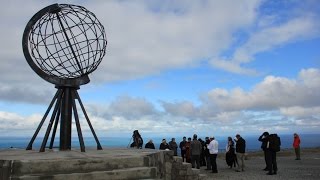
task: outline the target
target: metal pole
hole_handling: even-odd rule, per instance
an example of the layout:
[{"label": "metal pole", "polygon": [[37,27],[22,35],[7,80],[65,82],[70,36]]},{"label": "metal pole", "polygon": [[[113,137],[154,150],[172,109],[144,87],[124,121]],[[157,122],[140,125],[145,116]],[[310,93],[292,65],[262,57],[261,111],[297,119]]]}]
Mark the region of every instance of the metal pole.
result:
[{"label": "metal pole", "polygon": [[81,151],[81,152],[85,152],[85,147],[84,143],[81,129],[79,119],[77,110],[76,106],[75,97],[75,92],[73,91],[77,91],[73,89],[71,92],[72,100],[73,110],[76,124],[78,135]]},{"label": "metal pole", "polygon": [[54,127],[51,138],[51,140],[49,148],[50,149],[54,148],[53,147],[55,137],[58,124],[60,119],[59,120],[61,112],[60,109],[61,105],[59,105],[59,108],[57,113],[55,122]]},{"label": "metal pole", "polygon": [[88,124],[94,137],[97,144],[97,148],[98,150],[102,150],[101,144],[100,143],[96,135],[91,123],[87,114],[81,100],[79,95],[77,91],[75,91],[76,96],[78,100],[82,110],[84,114]]},{"label": "metal pole", "polygon": [[29,143],[26,149],[27,150],[32,150],[32,145],[41,128],[44,122],[52,107],[57,98],[57,97],[61,95],[62,91],[61,89],[58,89],[49,106],[42,119],[32,138]]},{"label": "metal pole", "polygon": [[62,87],[64,92],[63,94],[61,108],[61,115],[60,134],[60,150],[71,150],[71,138],[72,112],[72,101],[70,93],[70,87]]},{"label": "metal pole", "polygon": [[45,151],[45,147],[50,133],[53,123],[54,120],[56,116],[60,116],[56,114],[58,113],[57,112],[59,108],[61,100],[61,99],[60,95],[58,98],[53,112],[49,123],[46,131],[45,136],[42,143],[40,150],[40,152],[44,152]]}]

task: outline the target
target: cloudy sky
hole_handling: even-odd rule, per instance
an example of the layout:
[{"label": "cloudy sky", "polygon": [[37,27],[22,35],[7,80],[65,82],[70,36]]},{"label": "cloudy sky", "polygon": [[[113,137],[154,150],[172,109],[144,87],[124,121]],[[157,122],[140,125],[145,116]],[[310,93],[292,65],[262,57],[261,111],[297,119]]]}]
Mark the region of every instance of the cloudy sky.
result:
[{"label": "cloudy sky", "polygon": [[[237,133],[249,135],[256,135],[266,130],[279,133],[316,133],[320,129],[320,0],[241,0],[176,0],[98,0],[94,1],[84,0],[67,1],[1,0],[4,8],[0,12],[0,62],[0,136],[32,136],[56,91],[55,87],[38,76],[27,64],[22,51],[22,34],[26,24],[37,11],[53,3],[69,3],[83,6],[95,14],[105,27],[108,43],[106,55],[97,70],[90,74],[91,83],[81,86],[79,92],[97,134],[104,137],[130,135],[136,128],[145,136],[187,136],[196,133],[202,135],[233,135]],[[82,114],[80,114],[82,127],[86,137],[91,135]]]}]

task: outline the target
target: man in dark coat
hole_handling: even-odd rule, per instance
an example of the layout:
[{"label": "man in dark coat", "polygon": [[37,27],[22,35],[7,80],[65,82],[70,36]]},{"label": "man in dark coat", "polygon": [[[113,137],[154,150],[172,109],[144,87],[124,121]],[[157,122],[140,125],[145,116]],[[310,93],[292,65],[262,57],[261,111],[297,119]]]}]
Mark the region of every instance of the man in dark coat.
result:
[{"label": "man in dark coat", "polygon": [[267,153],[266,155],[267,151],[266,153],[267,147],[267,142],[268,142],[267,138],[269,135],[269,133],[268,132],[264,132],[259,138],[258,140],[262,142],[261,144],[261,148],[264,152],[264,157],[266,165],[266,166],[263,170],[267,171],[268,170],[267,161]]},{"label": "man in dark coat", "polygon": [[200,155],[202,150],[202,146],[201,142],[197,140],[197,136],[195,133],[193,136],[193,140],[190,145],[191,159],[192,168],[195,168],[195,162],[197,165],[196,169],[200,169]]},{"label": "man in dark coat", "polygon": [[267,146],[266,151],[268,172],[267,175],[273,175],[277,174],[278,169],[277,166],[276,154],[280,149],[275,148],[276,145],[275,141],[277,141],[279,148],[281,144],[281,142],[280,137],[276,134],[269,134],[268,138],[267,139]]},{"label": "man in dark coat", "polygon": [[237,134],[235,139],[236,141],[236,147],[237,159],[240,159],[240,165],[239,165],[237,170],[235,171],[239,172],[244,171],[245,166],[244,161],[245,157],[246,141],[238,134]]},{"label": "man in dark coat", "polygon": [[185,162],[186,156],[186,144],[187,140],[186,142],[186,137],[183,137],[183,140],[180,142],[179,146],[181,150],[181,155],[183,162]]}]

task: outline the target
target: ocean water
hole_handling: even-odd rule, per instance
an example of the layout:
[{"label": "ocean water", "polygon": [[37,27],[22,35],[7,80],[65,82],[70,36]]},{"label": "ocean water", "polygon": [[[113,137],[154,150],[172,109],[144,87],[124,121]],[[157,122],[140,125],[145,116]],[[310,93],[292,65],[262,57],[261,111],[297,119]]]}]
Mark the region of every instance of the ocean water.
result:
[{"label": "ocean water", "polygon": [[[10,148],[25,149],[32,137],[0,137],[0,149],[6,149]],[[132,141],[131,137],[98,137],[102,147],[113,148],[128,148]],[[300,134],[301,143],[301,147],[304,148],[316,147],[320,147],[320,142],[318,138],[320,134]],[[246,141],[246,147],[247,151],[255,151],[260,149],[261,142],[257,141],[259,136],[245,136],[243,137]],[[285,135],[279,135],[281,139],[281,144],[282,142],[281,148],[284,149],[292,148],[293,139],[293,135],[283,134]],[[144,145],[149,141],[147,140],[152,139],[155,145],[156,149],[158,149],[163,138],[165,138],[168,143],[171,139],[171,137],[143,137]],[[219,143],[219,149],[224,152],[227,141],[227,137],[221,136],[217,136],[216,139]],[[84,142],[86,147],[96,147],[96,143],[93,137],[84,137]],[[38,137],[33,144],[33,149],[38,149],[41,145],[43,138]],[[72,147],[77,148],[80,146],[77,136],[76,138],[72,138]],[[178,146],[183,137],[175,137]],[[57,137],[55,140],[54,147],[58,147],[59,140]],[[47,146],[49,146],[50,138],[48,140]],[[206,137],[198,137],[203,139]]]}]

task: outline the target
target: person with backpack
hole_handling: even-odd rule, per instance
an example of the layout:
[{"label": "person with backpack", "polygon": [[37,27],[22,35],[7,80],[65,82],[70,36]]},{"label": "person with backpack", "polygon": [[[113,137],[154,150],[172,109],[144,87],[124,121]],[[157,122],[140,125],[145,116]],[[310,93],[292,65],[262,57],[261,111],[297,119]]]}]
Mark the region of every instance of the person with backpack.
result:
[{"label": "person with backpack", "polygon": [[268,141],[267,142],[266,155],[268,172],[267,175],[273,175],[277,174],[278,168],[277,166],[276,153],[280,151],[281,142],[280,137],[276,134],[270,134],[267,138]]}]

